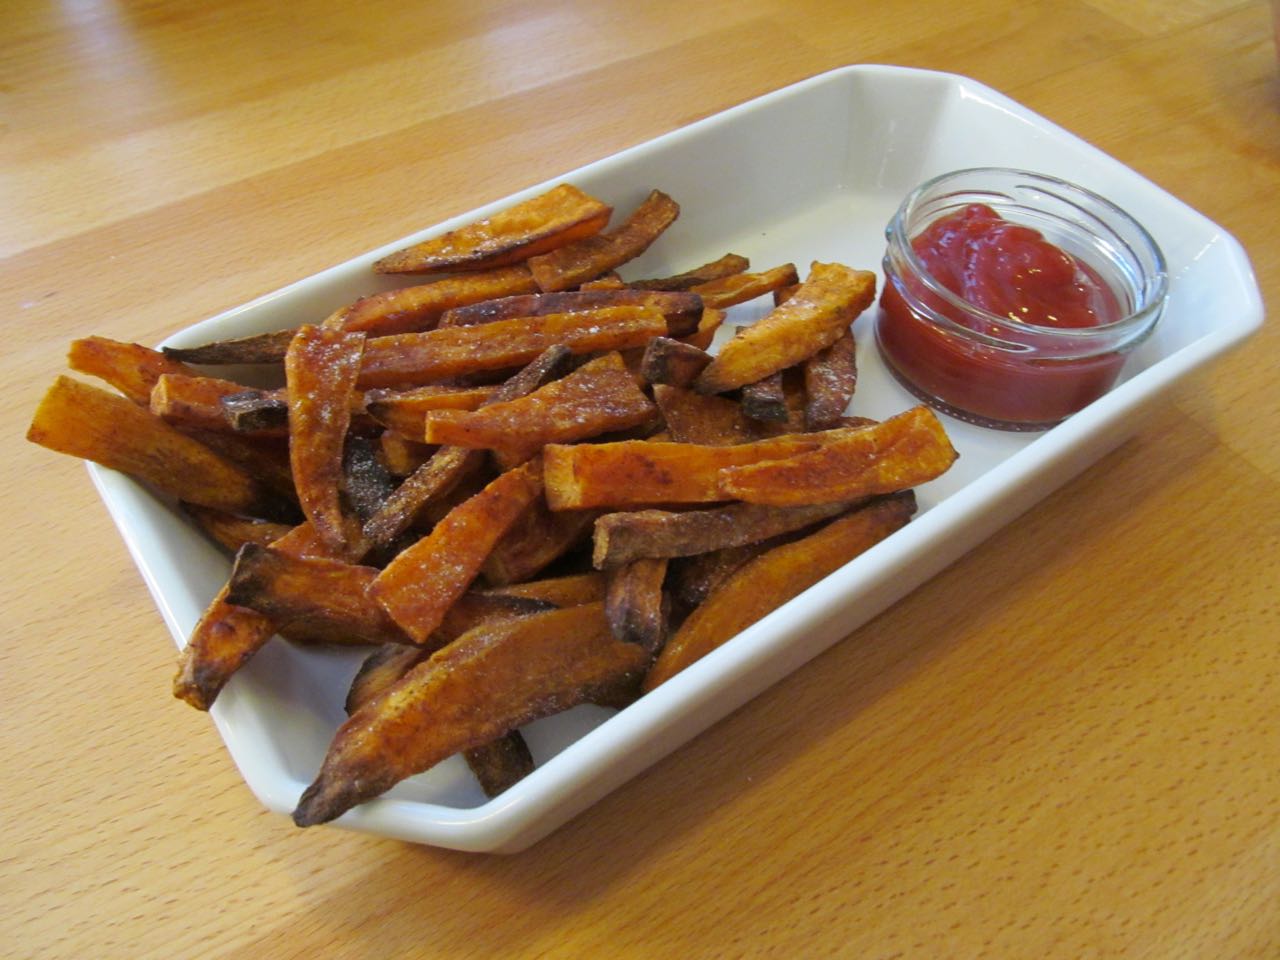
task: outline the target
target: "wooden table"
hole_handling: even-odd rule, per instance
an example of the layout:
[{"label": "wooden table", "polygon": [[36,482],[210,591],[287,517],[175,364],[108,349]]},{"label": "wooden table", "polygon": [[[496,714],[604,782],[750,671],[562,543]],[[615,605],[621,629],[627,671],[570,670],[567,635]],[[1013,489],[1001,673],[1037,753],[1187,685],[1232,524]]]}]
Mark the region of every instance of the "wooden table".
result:
[{"label": "wooden table", "polygon": [[207,718],[169,698],[173,653],[166,630],[81,466],[19,439],[70,338],[92,333],[153,344],[174,330],[416,229],[798,79],[851,62],[884,62],[954,71],[990,84],[1097,144],[1219,222],[1247,246],[1267,299],[1280,297],[1280,249],[1275,232],[1280,172],[1277,67],[1268,7],[1236,0],[856,3],[484,1],[438,4],[158,0],[152,3],[8,4],[0,47],[0,286],[3,308],[5,603],[0,953],[22,957],[763,956],[954,957],[1275,957],[1280,951],[1280,422],[1275,325],[1183,392],[1129,443],[842,643],[525,853],[507,858],[453,853],[332,829],[300,831],[253,800]]}]

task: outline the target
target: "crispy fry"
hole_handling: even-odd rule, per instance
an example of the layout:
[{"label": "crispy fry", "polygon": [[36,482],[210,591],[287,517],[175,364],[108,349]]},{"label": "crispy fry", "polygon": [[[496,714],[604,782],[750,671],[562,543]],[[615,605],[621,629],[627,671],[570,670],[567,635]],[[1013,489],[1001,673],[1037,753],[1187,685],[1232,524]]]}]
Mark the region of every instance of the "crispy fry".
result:
[{"label": "crispy fry", "polygon": [[292,515],[290,507],[245,470],[151,414],[149,410],[121,396],[60,375],[38,406],[26,439],[53,450],[92,461],[135,477],[168,495],[197,505],[274,520]]},{"label": "crispy fry", "polygon": [[162,347],[164,356],[174,361],[203,365],[274,364],[283,362],[288,347],[296,332],[296,327],[284,330],[213,342],[193,347]]},{"label": "crispy fry", "polygon": [[603,575],[597,572],[587,572],[524,582],[472,591],[475,596],[532,600],[558,607],[573,606],[600,601],[605,599],[605,581]]},{"label": "crispy fry", "polygon": [[440,650],[350,717],[337,732],[316,780],[304,793],[293,815],[301,827],[330,821],[357,804],[374,798],[405,778],[425,770],[456,753],[490,741],[530,721],[612,694],[616,689],[634,684],[651,659],[643,648],[613,639],[600,603],[550,611],[507,624],[477,628]]},{"label": "crispy fry", "polygon": [[719,487],[722,497],[782,506],[844,501],[906,489],[931,480],[945,472],[958,457],[936,415],[926,406],[918,406],[875,425],[810,435],[828,437],[819,448],[772,462],[728,466],[721,474]]},{"label": "crispy fry", "polygon": [[798,282],[798,274],[794,264],[789,263],[758,273],[740,273],[710,280],[689,289],[702,296],[705,306],[722,309],[742,303]]},{"label": "crispy fry", "polygon": [[682,342],[705,351],[709,349],[719,328],[723,324],[724,312],[705,305],[696,330],[692,333],[679,338]]},{"label": "crispy fry", "polygon": [[447,277],[423,284],[373,294],[359,299],[342,310],[325,324],[347,330],[364,332],[371,337],[381,337],[431,330],[445,310],[495,298],[534,292],[538,289],[527,267],[521,264]]},{"label": "crispy fry", "polygon": [[394,492],[397,482],[380,457],[380,443],[364,437],[349,436],[343,452],[342,475],[339,484],[340,493],[355,515],[362,521],[367,520],[381,509]]},{"label": "crispy fry", "polygon": [[676,557],[670,559],[668,582],[673,603],[681,608],[686,614],[700,604],[722,583],[747,562],[781,542],[784,538],[780,537],[772,540],[760,541],[687,557]]},{"label": "crispy fry", "polygon": [[317,536],[341,554],[351,534],[340,496],[343,450],[351,417],[352,396],[365,343],[365,335],[306,325],[300,328],[289,348],[285,363],[288,403],[291,466],[300,503]]},{"label": "crispy fry", "polygon": [[654,398],[664,418],[671,440],[676,442],[715,445],[744,443],[757,438],[755,426],[745,414],[737,401],[717,395],[702,395],[689,390],[667,385],[654,385]]},{"label": "crispy fry", "polygon": [[642,307],[611,307],[597,310],[504,320],[476,326],[452,327],[416,334],[376,338],[367,344],[360,379],[361,387],[417,385],[481,371],[507,369],[529,363],[550,346],[561,344],[575,354],[643,346],[653,337],[666,333],[666,322],[658,311]]},{"label": "crispy fry", "polygon": [[640,291],[621,288],[555,292],[504,297],[446,311],[440,318],[439,327],[468,326],[518,318],[598,310],[607,307],[648,307],[662,313],[667,323],[667,333],[672,336],[686,335],[696,330],[704,310],[701,298],[691,293],[655,291]]},{"label": "crispy fry", "polygon": [[643,558],[613,568],[608,572],[605,608],[606,616],[615,639],[636,644],[655,654],[666,640],[670,610],[670,601],[663,588],[668,562],[666,558]]},{"label": "crispy fry", "polygon": [[753,383],[745,384],[741,389],[741,405],[744,415],[753,420],[766,422],[785,423],[788,419],[788,404],[783,382],[783,372],[779,371]]},{"label": "crispy fry", "polygon": [[378,273],[414,274],[482,269],[516,263],[563,245],[567,242],[596,234],[607,225],[613,208],[569,184],[561,184],[537,196],[482,219],[390,254],[373,264]]},{"label": "crispy fry", "polygon": [[488,404],[477,411],[443,410],[427,412],[424,435],[426,442],[495,450],[505,467],[526,461],[549,442],[571,442],[640,425],[652,419],[657,409],[639,388],[617,352],[610,352],[579,367],[576,371],[521,398],[505,402]]},{"label": "crispy fry", "polygon": [[740,444],[717,446],[672,442],[628,441],[570,446],[550,444],[543,451],[547,503],[554,510],[660,504],[703,503],[726,499],[718,477],[725,468],[790,457],[819,447],[841,431],[786,436]]},{"label": "crispy fry", "polygon": [[633,259],[643,253],[678,217],[679,205],[662,191],[654,190],[635,210],[623,225],[615,230],[579,240],[528,261],[529,267],[540,289],[546,292],[565,290],[592,279]]},{"label": "crispy fry", "polygon": [[293,556],[270,547],[247,544],[238,552],[228,585],[226,603],[258,611],[280,628],[296,625],[310,636],[320,636],[332,642],[375,644],[409,642],[403,632],[367,594],[367,589],[380,572],[375,568],[325,558]]},{"label": "crispy fry", "polygon": [[617,290],[624,289],[628,286],[615,271],[610,271],[594,279],[584,282],[577,287],[578,291],[599,290]]},{"label": "crispy fry", "polygon": [[639,367],[640,376],[649,383],[683,387],[688,387],[711,361],[711,356],[698,347],[667,337],[655,337],[645,348]]},{"label": "crispy fry", "polygon": [[432,649],[410,644],[396,643],[386,643],[370,654],[362,663],[351,683],[344,704],[345,712],[350,715],[399,681],[410,669],[431,656]]},{"label": "crispy fry", "polygon": [[803,370],[806,399],[804,411],[806,428],[810,430],[823,430],[834,426],[850,403],[856,388],[857,378],[856,343],[851,330],[847,330],[833,344],[804,361]]},{"label": "crispy fry", "polygon": [[424,466],[439,449],[434,446],[412,440],[395,431],[386,430],[378,438],[383,462],[394,477],[408,477]]},{"label": "crispy fry", "polygon": [[469,387],[425,386],[403,391],[380,389],[370,390],[365,395],[365,409],[371,417],[383,425],[408,437],[422,437],[428,411],[449,409],[456,410],[475,410],[492,398],[498,387],[490,385]]},{"label": "crispy fry", "polygon": [[482,569],[487,581],[496,586],[517,583],[531,578],[589,539],[596,511],[569,510],[554,512],[548,508],[543,498],[537,498],[522,514],[486,558]]},{"label": "crispy fry", "polygon": [[538,464],[528,464],[501,475],[480,492],[455,508],[425,537],[398,555],[369,586],[370,593],[415,642],[424,644],[439,625],[449,607],[468,588],[491,549],[542,489]]},{"label": "crispy fry", "polygon": [[[158,378],[152,390],[149,405],[152,413],[176,427],[220,431],[233,429],[233,424],[228,420],[225,403],[226,399],[245,395],[246,386],[234,382],[211,377],[166,373]],[[234,428],[238,432],[263,436],[287,436],[287,423],[279,422],[255,429]],[[282,411],[286,409],[282,401],[280,407]]]},{"label": "crispy fry", "polygon": [[835,342],[862,311],[873,302],[875,290],[875,275],[867,271],[854,270],[839,264],[815,263],[800,290],[783,304],[724,344],[714,361],[703,372],[694,387],[703,393],[719,393],[753,382],[798,363]]},{"label": "crispy fry", "polygon": [[246,518],[222,511],[183,502],[180,506],[185,514],[191,517],[210,538],[229,552],[234,553],[246,543],[251,543],[266,546],[282,537],[292,529],[290,525],[252,518]]},{"label": "crispy fry", "polygon": [[716,260],[679,274],[663,278],[644,279],[630,282],[628,286],[633,289],[647,290],[687,291],[710,281],[742,274],[749,269],[750,264],[747,258],[732,253],[728,253]]},{"label": "crispy fry", "polygon": [[743,565],[698,606],[673,634],[644,681],[645,692],[650,691],[906,524],[915,510],[915,497],[909,492],[879,500],[839,518],[806,537],[772,549]]},{"label": "crispy fry", "polygon": [[526,741],[518,730],[513,730],[487,743],[463,751],[465,759],[487,797],[496,797],[533,771],[534,761]]},{"label": "crispy fry", "polygon": [[147,405],[157,381],[164,375],[195,375],[197,371],[165,354],[137,344],[117,341],[102,337],[93,336],[76,340],[71,343],[67,357],[68,365],[72,370],[97,377],[110,384],[134,402]]},{"label": "crispy fry", "polygon": [[609,568],[643,558],[690,556],[767,539],[808,526],[846,511],[851,505],[842,503],[794,507],[774,507],[756,504],[736,503],[714,508],[682,511],[645,510],[604,514],[594,524],[593,565],[599,569]]}]

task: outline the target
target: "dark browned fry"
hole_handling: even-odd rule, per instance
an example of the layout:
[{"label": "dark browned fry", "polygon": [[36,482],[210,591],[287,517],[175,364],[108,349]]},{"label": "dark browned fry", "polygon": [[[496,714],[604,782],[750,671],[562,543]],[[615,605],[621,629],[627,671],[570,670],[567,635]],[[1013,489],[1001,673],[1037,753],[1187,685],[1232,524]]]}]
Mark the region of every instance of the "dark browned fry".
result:
[{"label": "dark browned fry", "polygon": [[379,455],[381,446],[378,441],[358,436],[349,436],[343,452],[342,475],[339,486],[345,502],[362,522],[367,520],[381,509],[396,489],[397,482]]},{"label": "dark browned fry", "polygon": [[270,364],[282,363],[290,343],[296,333],[296,327],[284,330],[213,342],[193,347],[162,347],[163,354],[171,360],[202,365]]},{"label": "dark browned fry", "polygon": [[367,589],[379,573],[378,569],[331,559],[295,556],[268,547],[246,544],[238,552],[228,585],[226,603],[258,611],[272,621],[277,627],[296,626],[309,635],[335,642],[377,644],[409,641],[380,606],[368,596]]},{"label": "dark browned fry", "polygon": [[646,347],[642,356],[639,369],[641,377],[649,383],[688,387],[711,361],[711,356],[698,347],[667,337],[655,337]]},{"label": "dark browned fry", "polygon": [[700,392],[719,393],[755,382],[771,374],[795,365],[835,342],[874,300],[876,278],[874,273],[852,269],[840,264],[814,263],[809,275],[798,291],[785,302],[722,346],[714,361],[703,372],[695,386]]},{"label": "dark browned fry", "polygon": [[906,524],[915,510],[915,497],[909,492],[879,500],[845,515],[801,539],[770,549],[739,568],[686,618],[667,643],[644,682],[646,692],[653,689]]},{"label": "dark browned fry", "polygon": [[102,337],[93,336],[76,340],[71,343],[67,357],[69,367],[73,370],[100,378],[113,386],[127,397],[137,403],[148,404],[157,381],[165,374],[193,376],[198,372],[185,364],[158,351],[133,343],[126,343]]},{"label": "dark browned fry", "polygon": [[429,657],[433,651],[425,647],[400,643],[388,643],[381,646],[367,657],[362,663],[351,683],[344,705],[345,712],[350,715],[400,680],[409,670]]},{"label": "dark browned fry", "polygon": [[[286,436],[288,423],[282,421],[254,430],[245,430],[233,426],[228,420],[224,404],[227,399],[245,394],[246,389],[244,385],[218,378],[177,374],[163,374],[157,380],[152,390],[149,406],[152,412],[167,422],[182,428],[194,428],[213,431],[224,431],[234,429],[238,432],[269,436]],[[282,413],[287,409],[282,397],[278,401]]]},{"label": "dark browned fry", "polygon": [[673,602],[684,611],[691,611],[706,599],[708,595],[745,563],[776,545],[775,541],[760,541],[753,543],[732,547],[692,556],[670,559],[668,583]]},{"label": "dark browned fry", "polygon": [[788,263],[760,273],[739,273],[699,284],[689,289],[703,297],[706,306],[722,310],[799,282],[795,264]]},{"label": "dark browned fry", "polygon": [[828,504],[785,508],[738,503],[713,508],[682,511],[647,510],[609,513],[601,516],[594,525],[593,565],[600,569],[628,563],[641,558],[690,556],[763,540],[828,519],[850,508],[850,504]]},{"label": "dark browned fry", "polygon": [[351,533],[340,495],[344,446],[351,419],[352,398],[366,338],[363,334],[307,325],[300,328],[289,348],[285,362],[288,409],[290,460],[300,505],[319,538],[339,553],[344,552]]},{"label": "dark browned fry", "polygon": [[416,643],[426,643],[448,610],[473,581],[492,548],[542,489],[538,464],[528,464],[500,475],[480,492],[450,511],[425,537],[397,555],[368,587],[372,596]]},{"label": "dark browned fry", "polygon": [[465,759],[487,797],[496,797],[533,771],[534,761],[526,741],[518,730],[512,730],[507,734],[487,743],[462,751]]},{"label": "dark browned fry", "polygon": [[743,385],[741,389],[741,406],[744,415],[753,420],[767,422],[786,422],[788,418],[787,396],[784,390],[782,370],[755,382]]},{"label": "dark browned fry", "polygon": [[483,269],[519,262],[574,240],[598,233],[607,223],[613,208],[569,184],[560,184],[541,194],[485,218],[405,248],[374,263],[375,272],[413,274]]},{"label": "dark browned fry", "polygon": [[617,352],[611,352],[590,361],[568,375],[512,401],[490,403],[475,411],[443,410],[427,412],[423,438],[428,442],[495,450],[503,466],[511,466],[531,458],[547,443],[576,441],[640,425],[652,419],[657,410],[640,389]]},{"label": "dark browned fry", "polygon": [[225,423],[233,432],[249,435],[288,435],[288,403],[286,390],[274,390],[242,389],[224,396],[220,400],[221,411]]},{"label": "dark browned fry", "polygon": [[666,558],[636,560],[613,568],[608,572],[605,608],[607,620],[615,638],[624,642],[636,644],[655,654],[665,642],[670,614],[670,600],[663,588],[668,562]]},{"label": "dark browned fry", "polygon": [[39,404],[27,434],[27,439],[53,450],[92,461],[134,477],[179,500],[230,512],[269,519],[289,518],[293,509],[245,470],[153,415],[149,410],[117,394],[60,375]]},{"label": "dark browned fry", "polygon": [[611,634],[600,603],[540,613],[511,623],[474,629],[418,665],[387,691],[357,710],[337,732],[315,782],[304,793],[293,816],[297,825],[307,826],[330,821],[352,807],[377,796],[405,778],[425,770],[456,753],[484,744],[533,720],[590,701],[615,697],[620,688],[632,686],[651,660],[649,653],[637,645],[619,642]]},{"label": "dark browned fry", "polygon": [[936,415],[928,407],[918,406],[882,422],[860,428],[835,430],[805,435],[826,438],[818,448],[767,464],[759,463],[727,466],[722,472],[719,487],[722,497],[782,506],[846,501],[902,490],[928,481],[944,473],[958,457]]},{"label": "dark browned fry", "polygon": [[733,253],[729,253],[716,260],[677,275],[661,278],[644,279],[630,282],[626,284],[633,289],[649,290],[686,291],[706,282],[740,274],[749,269],[750,264],[748,259]]},{"label": "dark browned fry", "polygon": [[618,267],[643,253],[678,217],[680,207],[673,199],[660,191],[654,190],[633,212],[626,222],[615,230],[579,240],[528,261],[529,267],[540,289],[549,292],[569,289]]},{"label": "dark browned fry", "polygon": [[659,312],[645,307],[608,307],[597,310],[511,319],[476,326],[452,327],[420,333],[375,338],[367,344],[359,383],[363,387],[413,386],[483,371],[500,370],[526,365],[552,345],[563,345],[576,354],[643,346],[654,336],[666,334],[666,322]]},{"label": "dark browned fry", "polygon": [[850,329],[832,344],[803,362],[803,373],[806,398],[804,410],[806,427],[810,430],[823,430],[834,426],[847,408],[855,392],[857,380],[856,341]]},{"label": "dark browned fry", "polygon": [[440,318],[439,327],[475,325],[516,318],[598,310],[605,307],[631,306],[653,308],[664,315],[670,336],[686,335],[695,331],[703,313],[702,299],[697,295],[690,293],[621,289],[578,290],[504,297],[446,311]]}]

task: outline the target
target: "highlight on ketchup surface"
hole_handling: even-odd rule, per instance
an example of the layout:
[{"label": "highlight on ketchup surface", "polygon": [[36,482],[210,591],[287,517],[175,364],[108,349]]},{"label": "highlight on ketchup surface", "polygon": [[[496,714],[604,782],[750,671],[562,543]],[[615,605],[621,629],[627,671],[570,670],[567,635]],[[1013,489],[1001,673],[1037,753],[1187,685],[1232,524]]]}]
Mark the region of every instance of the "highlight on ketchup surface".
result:
[{"label": "highlight on ketchup surface", "polygon": [[1132,217],[1102,197],[1056,178],[1010,169],[986,168],[958,171],[927,182],[907,197],[886,230],[885,282],[876,329],[877,345],[893,374],[914,394],[957,418],[1002,429],[1039,430],[1054,425],[1107,392],[1116,381],[1128,353],[1152,331],[1163,308],[1168,284],[1163,256],[1152,238]]}]

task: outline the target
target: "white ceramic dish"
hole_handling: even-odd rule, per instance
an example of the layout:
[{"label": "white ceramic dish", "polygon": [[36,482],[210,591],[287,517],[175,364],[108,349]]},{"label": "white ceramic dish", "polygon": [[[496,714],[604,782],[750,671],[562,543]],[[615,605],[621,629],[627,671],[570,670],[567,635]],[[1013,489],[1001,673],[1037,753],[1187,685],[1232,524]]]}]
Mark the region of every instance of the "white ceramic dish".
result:
[{"label": "white ceramic dish", "polygon": [[[338,306],[385,284],[368,270],[372,261],[405,243],[447,230],[567,179],[626,211],[656,186],[682,204],[681,218],[625,275],[644,276],[677,271],[733,250],[762,268],[788,261],[835,260],[878,271],[884,245],[882,230],[905,193],[930,176],[964,166],[1006,166],[1037,170],[1082,184],[1119,203],[1146,225],[1166,253],[1171,279],[1169,306],[1156,334],[1131,357],[1122,381],[1113,391],[1061,425],[1042,434],[999,433],[948,419],[947,427],[962,458],[948,474],[919,490],[921,511],[911,524],[619,714],[587,706],[525,728],[539,769],[500,797],[487,802],[459,758],[453,758],[339,819],[340,826],[462,850],[511,852],[529,845],[884,609],[1123,440],[1135,428],[1135,418],[1185,375],[1242,340],[1262,324],[1262,304],[1247,258],[1238,243],[1220,228],[1110,157],[987,87],[956,76],[893,67],[855,66],[830,72],[767,95],[376,250],[176,334],[168,343],[182,346],[316,321]],[[361,656],[355,653],[303,651],[275,639],[227,686],[210,713],[248,785],[269,809],[288,814],[315,773],[342,714],[343,697]],[[121,475],[91,466],[93,478],[179,645],[228,573],[228,562],[168,505]],[[855,412],[880,417],[905,409],[915,401],[887,375],[871,343],[869,314],[857,322],[860,374]],[[764,307],[744,305],[731,321],[749,320]]]}]

